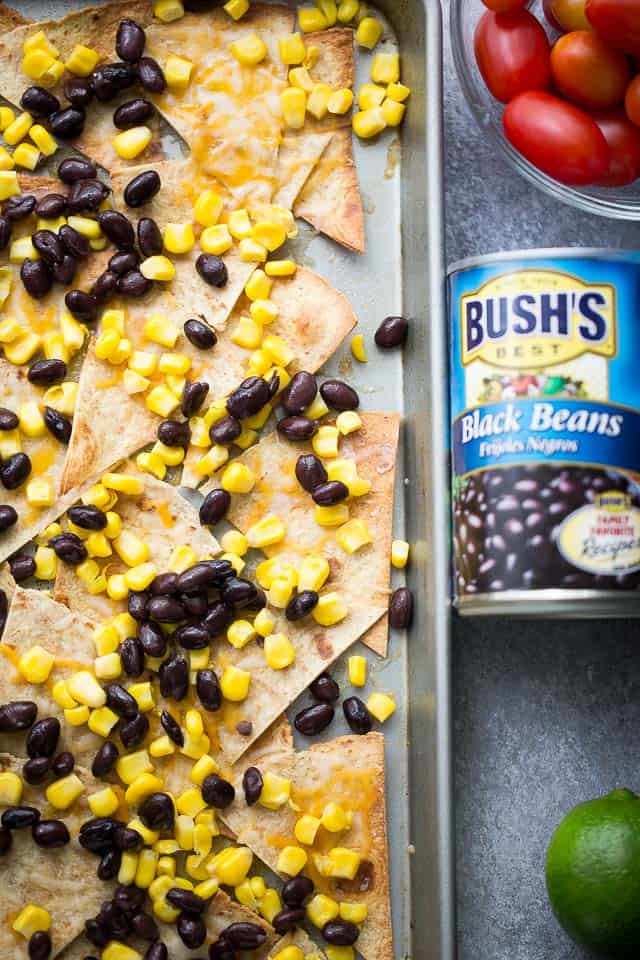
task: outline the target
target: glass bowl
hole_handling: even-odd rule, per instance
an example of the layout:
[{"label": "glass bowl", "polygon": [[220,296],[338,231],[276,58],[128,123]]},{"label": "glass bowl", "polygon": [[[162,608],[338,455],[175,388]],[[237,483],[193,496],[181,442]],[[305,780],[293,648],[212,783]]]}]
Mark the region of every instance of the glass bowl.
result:
[{"label": "glass bowl", "polygon": [[[458,76],[466,99],[478,124],[487,138],[495,144],[513,167],[529,181],[550,195],[583,211],[609,217],[634,221],[640,219],[640,180],[625,187],[570,187],[556,181],[535,167],[511,146],[504,135],[502,124],[503,105],[494,99],[485,84],[476,64],[474,50],[474,35],[477,22],[487,9],[480,0],[450,0],[451,43]],[[541,0],[536,0],[528,5],[531,12],[536,15],[547,31],[550,38],[555,39],[558,35],[549,25],[543,15]]]}]

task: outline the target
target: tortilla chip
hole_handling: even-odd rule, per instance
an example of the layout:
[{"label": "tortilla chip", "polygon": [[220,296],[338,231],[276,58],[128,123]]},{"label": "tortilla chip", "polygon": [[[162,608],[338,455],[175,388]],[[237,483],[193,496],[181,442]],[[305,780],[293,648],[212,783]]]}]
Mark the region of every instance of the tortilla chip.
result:
[{"label": "tortilla chip", "polygon": [[[311,69],[312,76],[314,83],[325,83],[334,90],[355,88],[354,48],[354,31],[350,27],[335,27],[305,35],[304,38],[307,48],[315,47],[318,52],[318,59]],[[343,115],[327,114],[321,121],[310,115],[306,116],[304,131],[333,130],[344,128],[351,128],[351,116],[349,112]]]},{"label": "tortilla chip", "polygon": [[[4,960],[24,960],[27,955],[27,941],[11,931],[10,921],[28,904],[32,903],[47,909],[51,915],[52,957],[57,957],[66,945],[75,940],[83,930],[85,918],[96,915],[105,896],[109,895],[112,886],[96,879],[97,858],[78,844],[77,837],[81,824],[92,816],[85,797],[100,786],[85,769],[76,765],[75,772],[87,789],[69,811],[62,812],[52,809],[46,802],[43,788],[31,786],[25,782],[22,803],[37,807],[46,818],[64,819],[71,835],[71,842],[61,848],[43,849],[33,842],[30,829],[14,831],[11,851],[3,860],[2,923],[0,927],[0,957]],[[0,756],[0,771],[21,774],[23,761],[3,752]]]},{"label": "tortilla chip", "polygon": [[[337,590],[346,600],[351,616],[330,631],[329,638],[358,611],[373,609],[386,613],[390,591],[389,561],[392,533],[393,491],[400,416],[391,414],[362,413],[362,429],[341,439],[339,455],[355,458],[358,475],[370,481],[372,486],[368,495],[350,500],[350,517],[365,519],[373,542],[350,556],[341,550],[331,532],[317,525],[313,516],[314,502],[295,480],[295,463],[300,454],[312,452],[311,444],[291,444],[274,431],[238,459],[254,471],[257,481],[253,491],[247,495],[233,495],[227,519],[243,532],[266,515],[273,512],[285,522],[288,534],[282,542],[265,550],[268,556],[278,556],[286,563],[298,565],[302,556],[308,553],[318,553],[328,558],[331,568],[328,589]],[[386,655],[387,636],[375,635],[375,652]],[[220,483],[215,478],[202,488],[203,495]],[[284,632],[289,633],[292,625],[288,625]]]},{"label": "tortilla chip", "polygon": [[294,213],[311,224],[315,228],[349,249],[363,254],[365,248],[364,215],[356,167],[353,157],[352,135],[350,128],[334,131],[331,141],[304,185],[294,205]]},{"label": "tortilla chip", "polygon": [[273,198],[273,203],[293,211],[295,202],[305,184],[331,140],[332,131],[314,133],[301,133],[289,132],[285,135],[279,148],[277,174],[279,187]]},{"label": "tortilla chip", "polygon": [[[275,871],[280,850],[286,842],[297,846],[294,831],[295,822],[303,812],[319,817],[328,801],[337,802],[354,814],[351,828],[340,836],[339,844],[360,853],[363,863],[354,881],[336,881],[321,876],[315,866],[311,852],[306,870],[317,889],[338,900],[365,902],[368,907],[368,916],[361,929],[356,948],[366,960],[393,960],[386,823],[384,737],[376,731],[365,736],[349,735],[313,745],[308,751],[292,752],[278,729],[265,736],[243,762],[235,777],[238,800],[219,814],[233,831],[239,842],[248,845],[264,863]],[[267,771],[286,776],[292,781],[292,799],[296,811],[287,803],[274,812],[259,805],[248,807],[244,801],[241,784],[243,771],[250,765],[256,765],[263,773]],[[326,852],[327,846],[319,845],[315,852]],[[336,845],[337,838],[333,836],[331,846]]]},{"label": "tortilla chip", "polygon": [[[19,699],[31,699],[38,705],[38,717],[55,716],[61,721],[60,750],[70,750],[78,762],[88,766],[104,740],[86,727],[74,727],[65,722],[63,711],[56,702],[52,693],[54,685],[58,680],[67,678],[80,669],[93,669],[95,654],[91,624],[78,614],[50,598],[42,591],[23,588],[16,586],[0,648],[0,704]],[[17,667],[20,656],[36,644],[57,657],[49,678],[45,684],[26,684]],[[0,734],[0,750],[22,757],[27,757],[24,733],[14,734]]]},{"label": "tortilla chip", "polygon": [[[149,545],[151,561],[156,565],[158,572],[163,572],[175,547],[183,545],[192,546],[199,558],[210,558],[220,552],[220,547],[208,528],[200,526],[197,510],[171,485],[144,473],[145,490],[140,496],[120,495],[116,508],[125,529],[135,534]],[[104,593],[93,596],[88,593],[83,583],[77,576],[73,567],[59,563],[55,587],[55,598],[94,624],[127,608],[125,602],[112,600]],[[115,553],[106,560],[109,575],[122,572],[128,569]],[[136,472],[133,468],[129,470],[125,464],[122,472]]]},{"label": "tortilla chip", "polygon": [[32,22],[29,18],[25,17],[17,10],[4,4],[0,4],[0,35],[7,33],[19,26]]}]

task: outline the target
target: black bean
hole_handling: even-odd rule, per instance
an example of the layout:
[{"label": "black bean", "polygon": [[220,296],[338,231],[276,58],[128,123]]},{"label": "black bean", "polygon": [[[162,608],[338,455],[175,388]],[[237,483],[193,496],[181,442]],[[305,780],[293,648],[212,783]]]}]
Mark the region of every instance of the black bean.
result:
[{"label": "black bean", "polygon": [[255,599],[257,595],[257,589],[254,583],[244,579],[236,577],[231,577],[225,582],[222,593],[224,601],[236,607],[244,607],[250,605]]},{"label": "black bean", "polygon": [[218,602],[211,605],[208,610],[203,622],[212,638],[218,636],[225,631],[234,619],[234,614],[233,607],[228,603]]},{"label": "black bean", "polygon": [[84,930],[85,936],[92,944],[100,949],[106,946],[111,938],[110,932],[106,928],[97,918],[90,918],[85,921]]},{"label": "black bean", "polygon": [[11,239],[12,227],[10,219],[5,216],[0,216],[0,249],[4,249],[8,246]]},{"label": "black bean", "polygon": [[66,79],[63,86],[63,91],[66,98],[72,106],[84,108],[90,104],[93,98],[93,90],[89,79],[85,78],[69,76]]},{"label": "black bean", "polygon": [[398,629],[405,629],[410,626],[413,613],[413,598],[410,590],[404,586],[395,590],[391,597],[389,604],[389,622],[392,627]]},{"label": "black bean", "polygon": [[178,628],[175,634],[175,640],[178,645],[188,650],[194,650],[203,649],[209,645],[210,641],[210,637],[206,628],[199,624],[187,624]]},{"label": "black bean", "polygon": [[45,931],[37,931],[29,937],[28,952],[29,960],[48,960],[51,955],[52,947],[51,939],[49,933]]},{"label": "black bean", "polygon": [[188,568],[179,575],[176,584],[176,589],[180,592],[192,592],[204,587],[210,587],[216,585],[218,581],[218,576],[216,567],[206,561],[202,561],[195,564]]},{"label": "black bean", "polygon": [[60,103],[57,97],[41,86],[34,85],[25,89],[20,100],[20,104],[23,109],[34,116],[47,118],[60,109]]},{"label": "black bean", "polygon": [[208,609],[208,598],[206,590],[200,590],[193,593],[186,594],[180,594],[179,600],[183,603],[185,610],[189,617],[193,617],[199,620],[204,617]]},{"label": "black bean", "polygon": [[139,712],[139,707],[135,698],[122,686],[116,683],[111,683],[105,689],[107,706],[120,717],[127,719],[131,719],[137,716]]},{"label": "black bean", "polygon": [[74,228],[66,224],[60,228],[59,236],[67,251],[76,259],[82,259],[88,256],[90,252],[90,245],[88,239],[80,233]]},{"label": "black bean", "polygon": [[96,212],[105,199],[109,196],[110,190],[106,185],[99,180],[95,179],[83,179],[75,182],[72,186],[67,198],[67,203],[68,211],[72,214],[92,212]]},{"label": "black bean", "polygon": [[138,713],[136,717],[126,722],[120,729],[120,737],[124,747],[128,750],[135,748],[143,742],[149,730],[149,721],[144,713]]},{"label": "black bean", "polygon": [[6,854],[10,849],[12,845],[12,836],[11,832],[8,828],[0,826],[0,856]]},{"label": "black bean", "polygon": [[186,321],[183,328],[186,337],[195,347],[201,350],[208,350],[215,346],[217,342],[217,336],[214,330],[206,323],[198,319],[193,318]]},{"label": "black bean", "polygon": [[322,936],[328,943],[338,946],[350,946],[354,944],[358,938],[360,932],[358,926],[350,921],[338,920],[326,922],[322,929]]},{"label": "black bean", "polygon": [[99,304],[103,303],[109,299],[116,293],[118,278],[116,274],[109,270],[107,270],[97,277],[90,289],[90,294],[95,301]]},{"label": "black bean", "polygon": [[70,441],[72,430],[72,424],[70,420],[62,414],[48,406],[45,406],[43,416],[45,425],[51,434],[60,442],[66,445]]},{"label": "black bean", "polygon": [[200,914],[205,910],[206,904],[205,900],[192,891],[176,887],[167,890],[166,899],[177,909],[195,914]]},{"label": "black bean", "polygon": [[25,806],[14,806],[6,808],[2,814],[1,821],[2,826],[12,830],[23,829],[32,826],[38,822],[40,818],[40,812],[34,807],[23,805]]},{"label": "black bean", "polygon": [[12,701],[5,704],[0,705],[0,733],[14,733],[26,730],[33,724],[37,715],[37,705],[31,701]]},{"label": "black bean", "polygon": [[340,697],[340,690],[338,685],[334,679],[327,673],[322,673],[310,684],[309,689],[312,696],[317,700],[321,702],[330,703],[334,702]]},{"label": "black bean", "polygon": [[293,442],[301,442],[306,441],[312,438],[318,430],[318,426],[316,422],[302,416],[291,416],[280,419],[277,424],[277,432],[286,439]]},{"label": "black bean", "polygon": [[50,762],[48,757],[35,757],[25,762],[22,769],[22,774],[24,778],[29,784],[36,785],[43,783],[48,777],[50,768]]},{"label": "black bean", "polygon": [[63,360],[52,358],[53,359],[35,361],[29,368],[27,376],[29,381],[34,384],[40,386],[51,386],[64,380],[67,374],[67,365]]},{"label": "black bean", "polygon": [[56,138],[63,140],[67,140],[79,137],[84,128],[86,118],[86,114],[84,108],[79,106],[72,106],[51,115],[50,120],[51,131]]},{"label": "black bean", "polygon": [[139,850],[143,845],[143,840],[141,836],[135,829],[120,824],[114,834],[114,844],[117,849],[121,851],[132,850]]},{"label": "black bean", "polygon": [[231,805],[235,798],[235,790],[232,784],[218,775],[214,773],[206,777],[202,784],[202,794],[203,798],[207,804],[218,809],[224,809]]},{"label": "black bean", "polygon": [[221,257],[213,254],[202,253],[198,257],[195,264],[196,269],[201,278],[209,285],[220,288],[226,285],[228,281],[228,272],[225,264]]},{"label": "black bean", "polygon": [[121,130],[126,130],[137,126],[146,124],[155,115],[155,106],[149,101],[142,98],[135,98],[122,104],[114,111],[113,118],[113,122],[115,127]]},{"label": "black bean", "polygon": [[[25,554],[18,554],[9,559],[9,564],[11,573],[16,582],[21,582],[34,575],[36,567],[35,561],[32,556]],[[0,728],[1,731],[1,723]]]},{"label": "black bean", "polygon": [[312,374],[305,371],[300,371],[295,374],[286,390],[286,396],[282,402],[285,409],[290,415],[295,416],[302,414],[307,407],[312,403],[316,395],[317,389],[316,379]]},{"label": "black bean", "polygon": [[136,78],[134,70],[129,63],[121,62],[101,64],[95,68],[91,76],[92,88],[97,99],[104,103],[114,99],[119,92],[128,88],[134,84]]},{"label": "black bean", "polygon": [[36,722],[29,731],[26,741],[26,748],[29,758],[44,757],[52,757],[55,752],[58,742],[60,734],[60,723],[58,719],[54,717],[46,717]]},{"label": "black bean", "polygon": [[8,612],[8,602],[6,590],[0,589],[0,637],[4,630],[6,623]]},{"label": "black bean", "polygon": [[152,288],[154,282],[144,277],[140,270],[131,270],[118,278],[117,285],[117,290],[123,297],[138,298],[145,296]]},{"label": "black bean", "polygon": [[127,217],[115,210],[106,210],[100,212],[97,218],[102,231],[117,247],[124,249],[128,249],[133,248],[135,241],[135,234],[133,226]]},{"label": "black bean", "polygon": [[308,616],[317,605],[319,598],[317,592],[310,590],[304,590],[295,595],[288,603],[285,611],[286,619],[293,622]]},{"label": "black bean", "polygon": [[135,21],[126,17],[119,23],[116,35],[115,48],[118,57],[122,60],[131,63],[136,63],[143,56],[146,38],[144,29]]},{"label": "black bean", "polygon": [[379,326],[374,337],[376,345],[383,349],[390,349],[404,344],[406,340],[408,331],[408,322],[405,318],[397,316],[386,317]]},{"label": "black bean", "polygon": [[30,459],[28,455],[23,453],[16,453],[9,457],[0,467],[0,481],[6,489],[17,489],[29,476],[32,468]]},{"label": "black bean", "polygon": [[157,575],[149,586],[150,594],[154,596],[169,596],[177,592],[177,584],[178,574],[173,572],[168,572]]},{"label": "black bean", "polygon": [[130,615],[136,620],[140,621],[146,619],[147,613],[147,606],[149,598],[148,592],[144,591],[130,591],[127,598],[127,608]]},{"label": "black bean", "polygon": [[161,254],[163,249],[163,240],[161,232],[155,220],[148,218],[141,218],[138,222],[137,229],[138,243],[140,250],[144,257],[149,257],[155,255]]},{"label": "black bean", "polygon": [[92,763],[92,774],[98,778],[104,778],[113,768],[119,756],[119,752],[117,746],[110,741],[105,741],[101,746],[96,754]]},{"label": "black bean", "polygon": [[259,769],[255,766],[251,766],[246,769],[243,775],[242,785],[246,802],[248,806],[254,805],[258,800],[263,788],[263,778]]},{"label": "black bean", "polygon": [[315,487],[312,492],[312,498],[315,503],[322,506],[329,506],[337,504],[348,498],[349,494],[349,489],[343,482],[334,480],[322,483]]},{"label": "black bean", "polygon": [[213,669],[205,668],[196,672],[196,691],[199,699],[203,707],[207,710],[213,712],[219,710],[222,704],[222,695],[217,675]]},{"label": "black bean", "polygon": [[64,256],[64,247],[60,239],[57,234],[50,230],[45,229],[35,230],[32,236],[32,241],[33,245],[45,262],[49,265],[54,265],[61,262]]},{"label": "black bean", "polygon": [[304,709],[295,715],[294,724],[297,730],[305,736],[315,736],[324,730],[332,721],[334,717],[334,709],[330,704],[324,703],[320,703]]},{"label": "black bean", "polygon": [[122,852],[116,849],[112,849],[103,854],[97,869],[97,875],[99,879],[105,882],[113,879],[117,876],[121,866]]},{"label": "black bean", "polygon": [[118,275],[122,275],[128,272],[139,268],[140,260],[138,254],[132,250],[122,251],[115,254],[110,258],[108,266],[110,271]]},{"label": "black bean", "polygon": [[148,613],[150,618],[161,623],[176,623],[185,619],[185,610],[183,605],[176,599],[166,596],[151,596],[148,605]]},{"label": "black bean", "polygon": [[372,728],[372,718],[365,704],[357,697],[354,696],[343,700],[343,710],[345,718],[351,730],[355,733],[360,735],[364,735],[370,732]]},{"label": "black bean", "polygon": [[39,199],[36,204],[35,208],[35,212],[38,217],[45,220],[54,220],[62,216],[66,213],[66,197],[58,193],[49,193]]},{"label": "black bean", "polygon": [[177,931],[182,941],[186,947],[193,950],[201,946],[206,941],[206,926],[203,919],[190,913],[183,912],[179,916],[176,923]]},{"label": "black bean", "polygon": [[146,797],[139,806],[138,811],[140,818],[146,827],[151,830],[172,829],[175,816],[173,802],[171,798],[168,794],[160,792],[155,792]]},{"label": "black bean", "polygon": [[19,425],[19,419],[16,413],[8,408],[0,407],[0,431],[15,430]]},{"label": "black bean", "polygon": [[179,701],[185,698],[188,692],[189,684],[189,665],[187,660],[183,656],[175,655],[161,665],[159,672],[160,691],[163,696],[169,698]]},{"label": "black bean", "polygon": [[72,185],[81,180],[94,180],[97,176],[97,168],[93,161],[86,158],[78,157],[72,157],[64,160],[60,163],[57,170],[57,174],[60,180],[66,184]]},{"label": "black bean", "polygon": [[266,381],[261,378],[253,376],[244,380],[236,390],[231,393],[227,400],[226,407],[229,414],[240,420],[245,419],[259,412],[269,400],[269,389]]},{"label": "black bean", "polygon": [[87,550],[83,542],[76,534],[70,533],[63,533],[53,537],[48,541],[49,545],[54,551],[59,559],[68,564],[75,566],[85,561],[88,555]]},{"label": "black bean", "polygon": [[124,200],[127,206],[134,208],[140,207],[151,201],[159,191],[161,187],[161,182],[160,177],[156,171],[152,170],[147,170],[135,176],[126,186],[124,192]]},{"label": "black bean", "polygon": [[236,953],[233,947],[227,941],[220,937],[219,939],[210,944],[208,956],[210,960],[236,960]]},{"label": "black bean", "polygon": [[125,940],[128,938],[130,931],[130,924],[128,916],[123,913],[112,901],[104,901],[101,906],[97,919],[101,922],[108,931],[112,939]]},{"label": "black bean", "polygon": [[28,258],[23,261],[20,270],[20,276],[23,284],[28,294],[35,299],[41,299],[49,293],[53,284],[53,277],[50,269],[44,260],[33,260]]},{"label": "black bean", "polygon": [[209,384],[203,381],[187,381],[184,388],[181,403],[181,411],[187,419],[195,415],[202,405],[209,391]]},{"label": "black bean", "polygon": [[303,921],[305,914],[304,910],[300,908],[284,908],[276,914],[272,921],[272,925],[277,933],[281,936],[295,929]]},{"label": "black bean", "polygon": [[215,422],[209,429],[209,436],[213,444],[229,445],[238,438],[242,432],[242,426],[239,420],[231,416],[226,416]]},{"label": "black bean", "polygon": [[40,847],[49,849],[62,847],[70,842],[70,834],[66,825],[63,821],[56,819],[50,819],[48,820],[41,820],[32,826],[32,836],[35,843]]},{"label": "black bean", "polygon": [[138,638],[144,652],[148,656],[154,658],[160,658],[165,655],[167,648],[167,639],[158,624],[152,621],[145,621],[138,626]]},{"label": "black bean", "polygon": [[79,289],[75,289],[68,292],[65,296],[65,303],[68,309],[75,318],[81,322],[86,324],[95,321],[97,314],[97,301],[89,294]]},{"label": "black bean", "polygon": [[320,388],[320,393],[326,404],[333,409],[340,411],[355,410],[359,405],[359,398],[357,392],[350,386],[342,381],[333,379],[325,381]]},{"label": "black bean", "polygon": [[160,941],[157,941],[151,945],[145,953],[144,960],[169,960],[168,950],[165,944]]},{"label": "black bean", "polygon": [[4,216],[8,218],[11,222],[17,222],[27,217],[33,213],[36,207],[37,201],[35,196],[30,194],[21,194],[9,198],[4,204],[2,209]]},{"label": "black bean", "polygon": [[314,890],[314,884],[308,877],[300,875],[288,880],[283,886],[281,891],[283,903],[289,907],[294,908],[300,908],[308,897],[311,896]]},{"label": "black bean", "polygon": [[181,747],[184,746],[184,735],[178,723],[166,709],[163,709],[160,716],[160,722],[167,735],[171,741]]},{"label": "black bean", "polygon": [[228,941],[234,949],[239,951],[246,950],[255,951],[266,941],[267,933],[263,928],[254,923],[246,921],[239,921],[231,924],[223,930],[221,937]]},{"label": "black bean", "polygon": [[156,941],[159,936],[159,930],[157,924],[154,919],[150,914],[143,912],[139,912],[132,917],[131,924],[133,934],[146,941]]},{"label": "black bean", "polygon": [[211,526],[216,525],[226,514],[229,508],[231,501],[230,493],[220,488],[212,490],[207,494],[202,503],[199,510],[199,519],[202,526],[206,525]]},{"label": "black bean", "polygon": [[162,93],[166,88],[166,80],[162,68],[154,58],[146,56],[140,59],[135,68],[138,80],[141,86],[146,90],[153,93]]},{"label": "black bean", "polygon": [[73,506],[68,509],[67,514],[74,525],[88,530],[97,531],[103,530],[107,525],[107,518],[105,512],[96,506],[90,504]]},{"label": "black bean", "polygon": [[311,493],[317,486],[326,482],[328,477],[327,472],[321,460],[313,454],[305,454],[298,457],[295,470],[297,480],[306,491]]},{"label": "black bean", "polygon": [[77,270],[77,263],[75,258],[69,254],[65,254],[61,263],[55,265],[52,269],[52,274],[55,282],[68,287],[73,281]]},{"label": "black bean", "polygon": [[75,764],[75,760],[72,754],[68,751],[64,751],[54,757],[51,763],[51,773],[55,779],[60,779],[68,775],[73,771]]},{"label": "black bean", "polygon": [[81,826],[79,834],[79,842],[82,847],[97,855],[101,855],[113,847],[115,833],[119,825],[118,821],[111,817],[96,817],[84,822]]},{"label": "black bean", "polygon": [[140,912],[144,904],[146,891],[137,887],[133,884],[118,884],[113,897],[114,904],[127,916],[132,916]]},{"label": "black bean", "polygon": [[187,421],[180,421],[168,419],[161,422],[158,428],[157,435],[159,441],[170,447],[187,447],[190,441],[191,431]]}]

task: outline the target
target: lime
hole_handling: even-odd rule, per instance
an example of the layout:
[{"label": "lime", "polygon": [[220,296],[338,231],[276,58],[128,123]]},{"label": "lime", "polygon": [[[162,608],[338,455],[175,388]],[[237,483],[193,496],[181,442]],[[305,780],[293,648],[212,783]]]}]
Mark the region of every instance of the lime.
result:
[{"label": "lime", "polygon": [[605,796],[579,805],[569,812],[555,831],[547,851],[546,870],[546,884],[552,908],[560,924],[575,941],[605,958],[638,958],[640,954],[640,798],[629,789],[618,789]]}]

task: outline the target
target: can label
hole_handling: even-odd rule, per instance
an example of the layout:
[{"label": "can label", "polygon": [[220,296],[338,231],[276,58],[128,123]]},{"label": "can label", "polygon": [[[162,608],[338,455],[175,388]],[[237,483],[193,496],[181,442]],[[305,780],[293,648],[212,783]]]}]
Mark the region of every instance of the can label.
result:
[{"label": "can label", "polygon": [[640,586],[640,376],[636,354],[640,339],[640,320],[635,316],[640,299],[640,257],[633,255],[509,257],[452,272],[449,283],[451,318],[451,385],[454,524],[457,590],[461,595],[514,589],[563,588],[634,589]]}]

